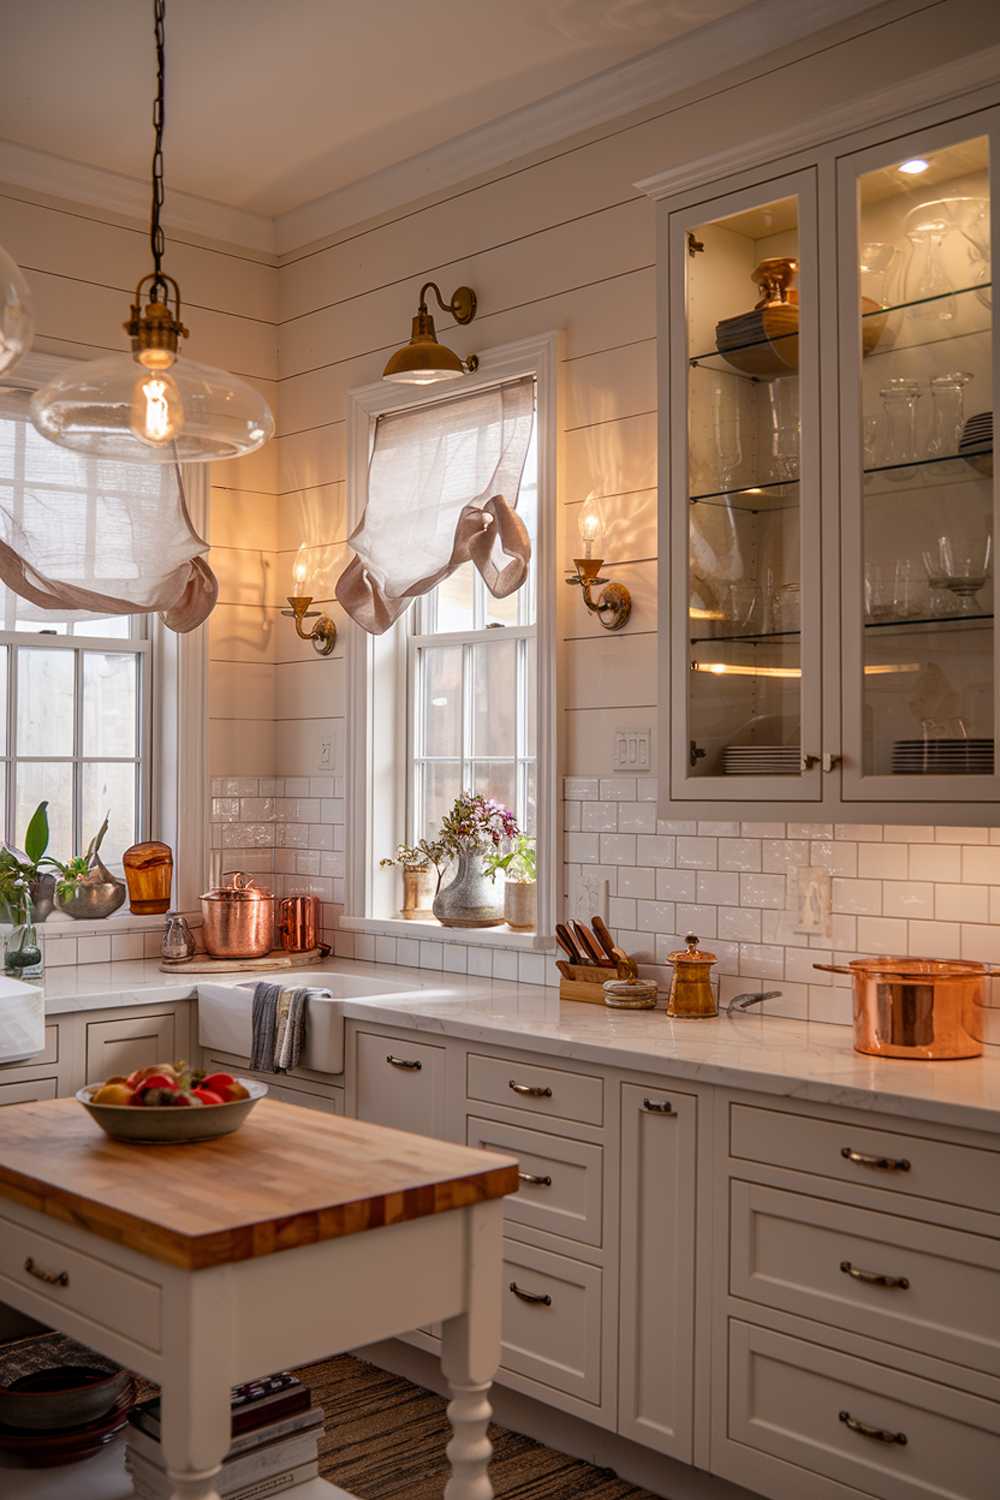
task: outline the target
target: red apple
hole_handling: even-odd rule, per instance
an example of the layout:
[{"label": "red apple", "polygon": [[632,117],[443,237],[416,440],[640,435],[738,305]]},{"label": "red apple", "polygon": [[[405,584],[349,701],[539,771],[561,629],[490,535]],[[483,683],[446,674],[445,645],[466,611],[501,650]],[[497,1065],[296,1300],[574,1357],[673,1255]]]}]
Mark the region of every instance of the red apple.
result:
[{"label": "red apple", "polygon": [[221,1096],[213,1091],[204,1087],[198,1087],[191,1091],[196,1098],[204,1105],[218,1105],[224,1102]]}]

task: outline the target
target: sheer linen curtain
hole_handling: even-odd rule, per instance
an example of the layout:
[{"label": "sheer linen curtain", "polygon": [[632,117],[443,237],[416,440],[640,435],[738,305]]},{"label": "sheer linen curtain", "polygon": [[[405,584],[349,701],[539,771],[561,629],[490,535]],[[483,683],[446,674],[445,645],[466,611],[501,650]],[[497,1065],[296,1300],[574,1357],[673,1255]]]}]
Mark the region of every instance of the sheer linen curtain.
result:
[{"label": "sheer linen curtain", "polygon": [[159,613],[170,630],[190,632],[209,616],[217,598],[219,584],[203,556],[209,549],[194,528],[187,510],[180,470],[171,464],[131,464],[83,457],[51,443],[37,433],[28,419],[28,396],[20,391],[0,391],[0,580],[40,612],[57,611],[64,620],[77,611],[102,615]]},{"label": "sheer linen curtain", "polygon": [[503,598],[515,592],[526,580],[531,553],[529,534],[515,508],[534,419],[534,379],[530,378],[378,418],[369,470],[368,502],[362,518],[348,542],[356,554],[337,582],[336,597],[355,622],[372,635],[383,634],[412,602],[470,559],[494,597]]}]

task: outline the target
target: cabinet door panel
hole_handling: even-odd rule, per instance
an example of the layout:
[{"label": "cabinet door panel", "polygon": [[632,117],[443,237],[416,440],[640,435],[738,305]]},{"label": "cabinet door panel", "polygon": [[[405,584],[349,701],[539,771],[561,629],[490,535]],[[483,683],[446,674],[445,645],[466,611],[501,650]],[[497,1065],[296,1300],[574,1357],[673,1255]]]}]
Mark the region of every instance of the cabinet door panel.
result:
[{"label": "cabinet door panel", "polygon": [[175,1059],[176,1053],[176,1026],[173,1011],[144,1017],[128,1018],[119,1017],[105,1021],[87,1023],[86,1048],[86,1083],[97,1082],[116,1074],[127,1075],[137,1068]]},{"label": "cabinet door panel", "polygon": [[696,1098],[675,1092],[622,1085],[620,1433],[688,1463],[692,1458],[694,1347]]},{"label": "cabinet door panel", "polygon": [[54,1076],[8,1083],[0,1083],[0,1106],[11,1105],[57,1098],[57,1080]]},{"label": "cabinet door panel", "polygon": [[409,1038],[359,1032],[356,1039],[357,1115],[361,1120],[429,1136],[443,1135],[445,1051],[442,1047],[412,1042]]}]

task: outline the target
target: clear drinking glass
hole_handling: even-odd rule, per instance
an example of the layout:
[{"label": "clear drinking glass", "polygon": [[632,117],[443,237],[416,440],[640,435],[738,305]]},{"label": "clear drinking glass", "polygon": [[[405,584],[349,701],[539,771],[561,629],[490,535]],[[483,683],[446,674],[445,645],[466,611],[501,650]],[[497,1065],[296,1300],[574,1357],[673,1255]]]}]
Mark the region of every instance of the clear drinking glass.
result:
[{"label": "clear drinking glass", "polygon": [[772,381],[767,385],[770,453],[767,477],[771,482],[794,481],[798,476],[799,444],[799,385],[796,379],[780,378]]},{"label": "clear drinking glass", "polygon": [[713,394],[713,427],[718,473],[718,487],[720,491],[729,491],[736,487],[737,473],[743,461],[741,415],[739,407],[726,388],[717,387]]},{"label": "clear drinking glass", "polygon": [[951,455],[957,453],[965,422],[964,397],[965,387],[975,378],[969,371],[951,371],[932,377],[929,384],[932,401],[931,412],[931,434],[928,444],[929,452],[936,455]]}]

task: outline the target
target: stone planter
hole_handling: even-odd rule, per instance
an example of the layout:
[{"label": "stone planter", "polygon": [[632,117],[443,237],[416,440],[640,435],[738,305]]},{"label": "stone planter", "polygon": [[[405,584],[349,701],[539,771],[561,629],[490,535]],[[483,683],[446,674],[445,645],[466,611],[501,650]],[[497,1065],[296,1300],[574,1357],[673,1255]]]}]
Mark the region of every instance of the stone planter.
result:
[{"label": "stone planter", "polygon": [[56,895],[56,905],[60,911],[74,919],[83,920],[103,919],[111,915],[123,905],[127,894],[126,882],[112,875],[95,852],[88,873],[75,881],[72,895],[67,898]]},{"label": "stone planter", "polygon": [[431,867],[409,868],[403,866],[402,873],[403,896],[400,916],[407,920],[425,916],[431,912],[434,895],[434,886],[437,872]]},{"label": "stone planter", "polygon": [[485,873],[482,854],[465,852],[459,855],[455,877],[450,884],[439,889],[433,903],[433,914],[443,926],[462,928],[486,928],[500,925],[504,921],[499,884]]},{"label": "stone planter", "polygon": [[508,926],[515,930],[535,930],[537,923],[537,883],[533,881],[507,881],[504,890],[504,915]]}]

